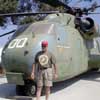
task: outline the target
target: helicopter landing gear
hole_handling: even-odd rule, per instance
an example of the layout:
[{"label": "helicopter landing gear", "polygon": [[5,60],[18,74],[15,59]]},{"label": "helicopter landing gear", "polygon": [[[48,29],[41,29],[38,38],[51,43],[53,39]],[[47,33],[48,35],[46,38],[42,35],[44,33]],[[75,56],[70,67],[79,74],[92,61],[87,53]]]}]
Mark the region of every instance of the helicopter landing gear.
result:
[{"label": "helicopter landing gear", "polygon": [[20,95],[25,95],[24,88],[26,87],[22,85],[16,85],[16,94],[22,96]]},{"label": "helicopter landing gear", "polygon": [[24,96],[32,96],[36,95],[36,91],[37,87],[35,82],[28,80],[26,80],[25,83],[26,84],[22,86],[20,85],[16,85],[16,91],[17,95]]},{"label": "helicopter landing gear", "polygon": [[27,80],[25,83],[25,87],[24,92],[26,96],[32,96],[36,95],[36,93],[37,87],[35,82],[30,80]]},{"label": "helicopter landing gear", "polygon": [[94,68],[92,69],[90,70],[92,71],[99,71],[100,68]]}]

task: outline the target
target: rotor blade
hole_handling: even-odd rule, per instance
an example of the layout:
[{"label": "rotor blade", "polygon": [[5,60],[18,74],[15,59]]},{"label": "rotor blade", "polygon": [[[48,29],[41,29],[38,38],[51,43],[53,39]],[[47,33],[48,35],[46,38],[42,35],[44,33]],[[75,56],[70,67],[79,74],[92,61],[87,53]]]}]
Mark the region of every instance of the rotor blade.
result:
[{"label": "rotor blade", "polygon": [[86,9],[89,11],[93,10],[100,7],[100,5],[97,6]]},{"label": "rotor blade", "polygon": [[6,35],[8,35],[16,31],[17,30],[13,30],[4,34],[0,35],[0,37],[2,37]]},{"label": "rotor blade", "polygon": [[63,6],[68,10],[69,10],[73,9],[64,2],[62,1],[64,0],[37,0],[39,1],[50,5],[55,7],[56,6]]},{"label": "rotor blade", "polygon": [[27,16],[40,14],[52,14],[59,13],[59,11],[49,11],[45,12],[35,12],[37,13],[30,12],[18,13],[12,13],[4,14],[0,14],[0,17],[5,17],[18,16]]},{"label": "rotor blade", "polygon": [[90,14],[100,14],[99,12],[95,13],[87,13]]}]

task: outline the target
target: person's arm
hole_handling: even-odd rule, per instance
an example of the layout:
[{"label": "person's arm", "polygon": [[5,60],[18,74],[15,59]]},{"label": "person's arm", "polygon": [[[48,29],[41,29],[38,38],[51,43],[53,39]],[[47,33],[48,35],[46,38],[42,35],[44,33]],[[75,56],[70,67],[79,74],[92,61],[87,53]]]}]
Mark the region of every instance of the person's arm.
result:
[{"label": "person's arm", "polygon": [[52,64],[54,65],[54,77],[55,79],[58,78],[58,73],[56,64]]},{"label": "person's arm", "polygon": [[32,79],[34,80],[35,76],[35,68],[38,61],[37,58],[38,54],[36,54],[32,65],[31,78]]},{"label": "person's arm", "polygon": [[36,54],[34,61],[32,62],[34,62],[32,66],[31,79],[34,79],[35,77],[35,69],[37,62],[37,56]]},{"label": "person's arm", "polygon": [[32,79],[36,78],[35,77],[34,70],[35,72],[35,64],[33,64],[32,67],[31,78]]},{"label": "person's arm", "polygon": [[52,53],[51,56],[52,54],[51,61],[54,67],[54,79],[58,78],[58,72],[56,63],[56,59],[54,55]]}]

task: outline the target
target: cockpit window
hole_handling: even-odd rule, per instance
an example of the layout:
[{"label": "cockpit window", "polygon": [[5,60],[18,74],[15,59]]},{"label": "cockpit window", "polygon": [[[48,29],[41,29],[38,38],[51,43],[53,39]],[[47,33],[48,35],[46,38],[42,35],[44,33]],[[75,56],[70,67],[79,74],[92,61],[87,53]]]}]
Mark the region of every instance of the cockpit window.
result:
[{"label": "cockpit window", "polygon": [[30,25],[31,24],[27,24],[23,25],[19,26],[19,27],[13,36],[12,35],[13,38],[18,36],[24,32]]},{"label": "cockpit window", "polygon": [[54,24],[50,24],[40,23],[36,23],[32,24],[28,24],[20,26],[18,29],[12,37],[13,38],[14,38],[22,34],[26,34],[25,35],[32,33],[37,34],[50,34],[55,33],[54,26]]},{"label": "cockpit window", "polygon": [[32,24],[25,32],[26,34],[30,32],[33,32],[35,34],[49,34],[54,33],[54,26],[56,25],[52,24],[47,24],[43,23],[45,24],[41,23],[35,23],[37,24]]},{"label": "cockpit window", "polygon": [[54,28],[54,24],[45,24],[41,23],[43,24],[34,24],[33,27],[32,31],[36,34],[48,34],[55,33]]}]

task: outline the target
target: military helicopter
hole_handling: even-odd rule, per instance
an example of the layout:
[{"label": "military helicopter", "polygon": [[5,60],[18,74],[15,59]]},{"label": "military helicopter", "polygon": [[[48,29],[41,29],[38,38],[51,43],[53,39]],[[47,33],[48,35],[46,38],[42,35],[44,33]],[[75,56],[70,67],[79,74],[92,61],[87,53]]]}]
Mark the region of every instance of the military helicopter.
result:
[{"label": "military helicopter", "polygon": [[9,34],[15,31],[14,35],[12,37],[7,43],[4,48],[2,52],[2,64],[6,70],[6,74],[8,82],[9,83],[13,83],[17,85],[16,87],[16,91],[19,92],[21,91],[19,90],[23,90],[26,95],[32,96],[35,94],[36,90],[36,80],[31,80],[30,75],[32,70],[32,66],[36,53],[41,50],[41,41],[46,40],[48,41],[49,45],[48,49],[55,55],[57,61],[58,71],[58,75],[59,77],[53,82],[58,82],[66,80],[76,76],[87,71],[91,69],[99,69],[100,65],[100,49],[98,43],[95,39],[96,38],[100,36],[100,28],[99,26],[95,24],[94,20],[92,18],[88,17],[82,19],[81,16],[83,15],[92,14],[88,11],[90,11],[99,7],[99,6],[92,7],[87,9],[73,8],[70,7],[59,1],[61,5],[65,6],[65,10],[64,12],[54,11],[45,12],[29,13],[22,13],[4,14],[0,14],[0,17],[19,16],[25,16],[41,14],[49,14],[42,21],[38,21],[34,23],[27,25],[22,26],[17,30],[13,30],[12,32],[6,33],[0,36],[1,37]]}]

